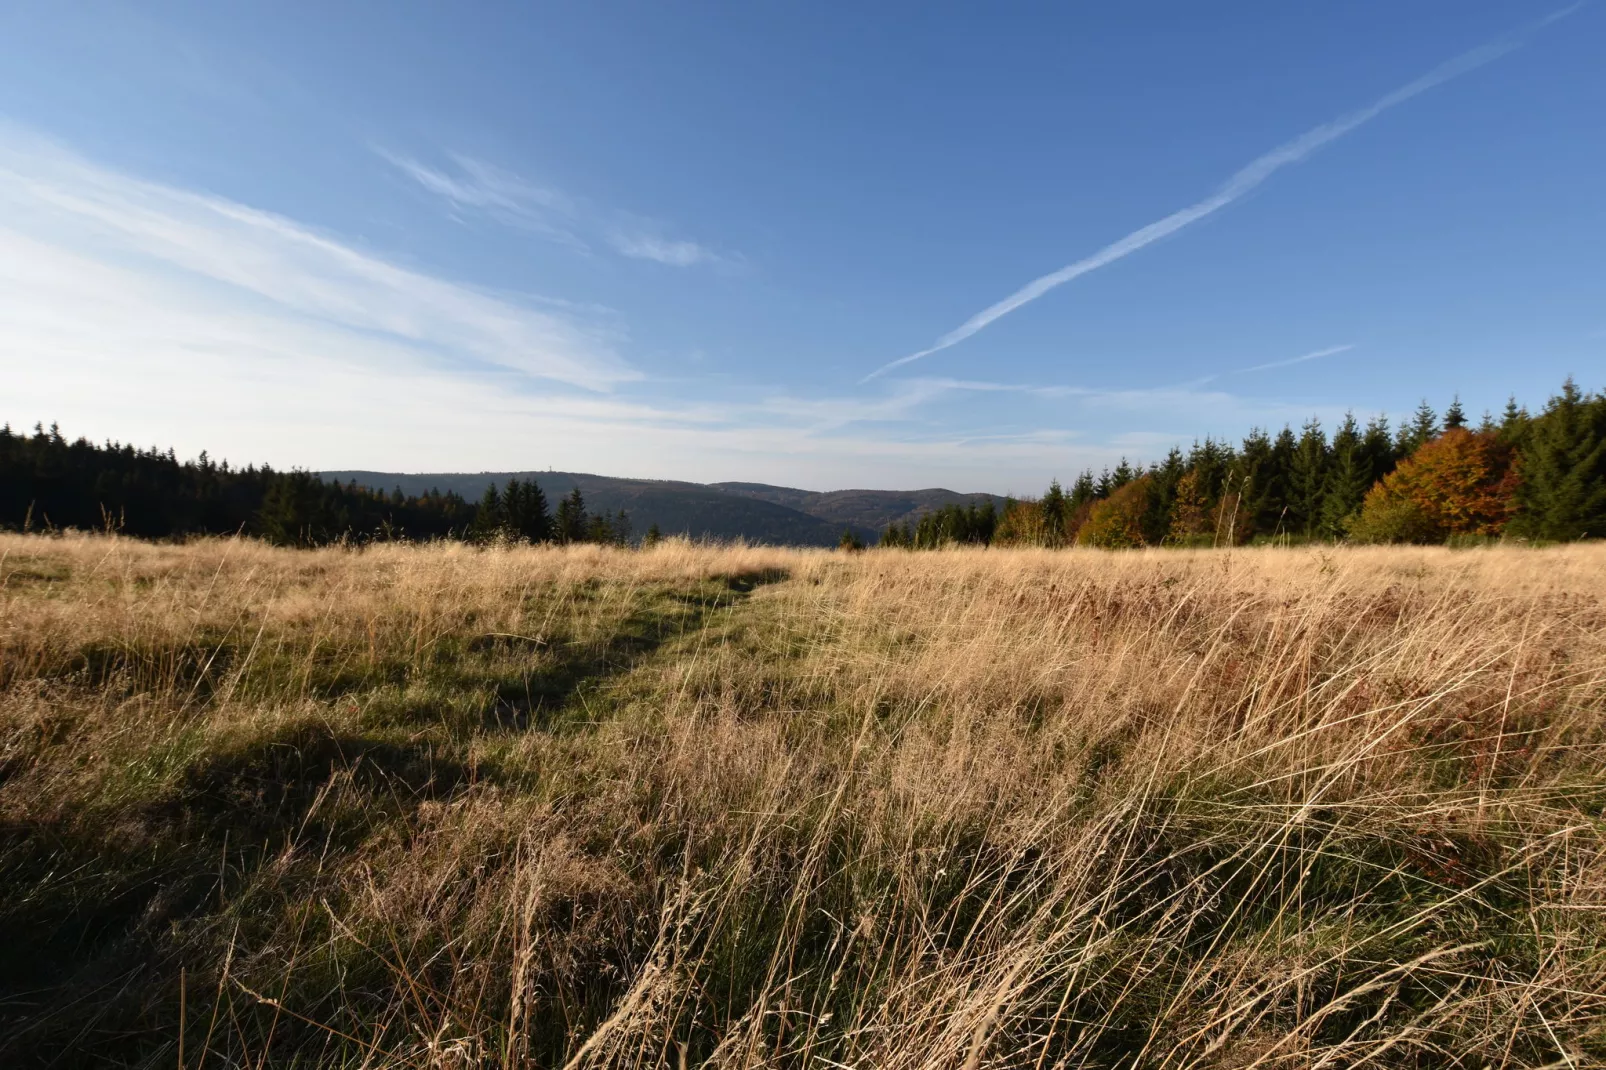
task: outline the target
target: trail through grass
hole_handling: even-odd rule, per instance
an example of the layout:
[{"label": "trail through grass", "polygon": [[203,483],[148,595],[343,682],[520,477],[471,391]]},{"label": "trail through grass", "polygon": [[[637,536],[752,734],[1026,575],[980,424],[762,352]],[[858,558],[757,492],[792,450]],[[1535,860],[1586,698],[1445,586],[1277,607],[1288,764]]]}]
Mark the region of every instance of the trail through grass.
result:
[{"label": "trail through grass", "polygon": [[836,554],[670,544],[653,552],[404,546],[294,553],[226,539],[173,548],[113,539],[0,537],[0,1025],[0,1058],[9,1064],[171,1066],[212,1066],[850,1066],[854,1067],[1593,1066],[1606,1055],[1606,552],[1594,546],[1550,550]]}]

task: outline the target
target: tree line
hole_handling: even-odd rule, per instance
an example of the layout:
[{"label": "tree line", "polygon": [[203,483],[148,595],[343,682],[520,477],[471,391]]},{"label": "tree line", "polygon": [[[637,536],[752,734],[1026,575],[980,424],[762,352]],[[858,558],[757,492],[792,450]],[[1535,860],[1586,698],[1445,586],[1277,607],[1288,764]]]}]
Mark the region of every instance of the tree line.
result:
[{"label": "tree line", "polygon": [[[1547,542],[1606,536],[1606,393],[1584,393],[1570,380],[1536,414],[1510,401],[1500,419],[1486,413],[1475,427],[1455,400],[1441,416],[1426,402],[1396,431],[1382,415],[1362,424],[1348,415],[1330,436],[1316,419],[1273,435],[1256,428],[1237,446],[1209,439],[1145,467],[1123,461],[1112,470],[1082,472],[1066,490],[1056,480],[1038,499],[948,506],[882,532],[883,547],[932,548],[951,544],[1108,547],[1235,545],[1256,541],[1438,542],[1508,536]],[[633,537],[627,513],[590,513],[577,487],[553,506],[533,479],[489,486],[478,503],[434,490],[415,496],[322,480],[311,473],[215,462],[206,455],[181,463],[173,452],[65,438],[55,426],[21,434],[0,426],[0,527],[26,530],[107,529],[150,538],[242,533],[291,547],[386,539],[626,543]],[[656,525],[642,541],[657,542]]]},{"label": "tree line", "polygon": [[1535,415],[1511,400],[1499,420],[1487,412],[1475,427],[1455,399],[1441,418],[1425,400],[1397,431],[1380,415],[1362,425],[1350,414],[1330,436],[1314,418],[1297,432],[1286,426],[1274,436],[1255,428],[1238,447],[1208,439],[1143,468],[1123,461],[1113,470],[1083,471],[1067,491],[1056,480],[1038,500],[1007,501],[1000,511],[990,505],[948,506],[882,532],[881,545],[930,549],[949,544],[1124,547],[1237,545],[1254,541],[1348,541],[1364,543],[1426,543],[1502,537],[1557,541],[1606,536],[1606,393],[1585,394],[1570,380]]},{"label": "tree line", "polygon": [[630,537],[627,514],[591,514],[576,487],[549,517],[545,495],[535,481],[512,481],[502,490],[491,485],[477,506],[452,491],[405,495],[399,488],[387,493],[350,483],[327,482],[305,471],[279,471],[265,465],[234,468],[203,453],[196,460],[179,461],[173,452],[63,437],[58,427],[36,426],[32,434],[16,434],[8,424],[0,427],[0,528],[19,530],[113,530],[149,539],[211,534],[248,534],[281,545],[307,547],[343,541],[458,539],[621,543]]}]

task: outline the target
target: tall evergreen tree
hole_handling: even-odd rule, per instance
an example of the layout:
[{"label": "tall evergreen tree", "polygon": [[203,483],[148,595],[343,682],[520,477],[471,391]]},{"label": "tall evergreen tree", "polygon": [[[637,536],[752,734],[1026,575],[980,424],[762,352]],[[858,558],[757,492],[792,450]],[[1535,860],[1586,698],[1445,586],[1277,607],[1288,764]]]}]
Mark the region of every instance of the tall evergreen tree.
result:
[{"label": "tall evergreen tree", "polygon": [[523,481],[511,479],[503,494],[503,506],[506,530],[509,537],[535,542],[543,542],[551,537],[551,523],[545,494],[535,480]]},{"label": "tall evergreen tree", "polygon": [[1308,536],[1316,535],[1322,522],[1324,493],[1326,488],[1328,464],[1328,443],[1319,421],[1313,418],[1304,425],[1291,459],[1289,472],[1288,525],[1290,529]]},{"label": "tall evergreen tree", "polygon": [[1068,501],[1057,479],[1053,479],[1048,490],[1043,496],[1039,503],[1047,544],[1051,546],[1062,545],[1065,535],[1070,512]]},{"label": "tall evergreen tree", "polygon": [[1452,399],[1451,403],[1445,414],[1442,425],[1444,430],[1458,429],[1466,427],[1467,422],[1464,411],[1461,405],[1458,393]]},{"label": "tall evergreen tree", "polygon": [[1333,436],[1324,497],[1318,533],[1324,537],[1336,539],[1344,536],[1348,519],[1359,511],[1367,492],[1373,484],[1372,467],[1365,450],[1365,441],[1353,413],[1347,413],[1343,422]]},{"label": "tall evergreen tree", "polygon": [[578,487],[574,487],[569,495],[561,500],[556,511],[554,523],[554,537],[556,541],[566,544],[586,541],[588,533],[588,518],[583,498]]},{"label": "tall evergreen tree", "polygon": [[1563,540],[1606,535],[1606,394],[1584,395],[1570,378],[1558,396],[1552,397],[1541,414],[1531,419],[1519,438],[1521,482],[1516,494],[1518,513],[1507,530],[1524,537]]},{"label": "tall evergreen tree", "polygon": [[[1162,462],[1154,466],[1149,474],[1150,488],[1147,503],[1147,513],[1141,522],[1147,542],[1158,545],[1168,538],[1172,527],[1172,516],[1180,483],[1191,470],[1190,464],[1178,448],[1173,447]],[[1195,442],[1193,453],[1197,456],[1201,447]]]},{"label": "tall evergreen tree", "polygon": [[1424,398],[1420,403],[1410,422],[1401,426],[1396,442],[1396,454],[1399,459],[1404,459],[1438,434],[1439,430],[1437,415]]},{"label": "tall evergreen tree", "polygon": [[1101,472],[1095,483],[1095,500],[1101,500],[1110,496],[1116,488],[1114,477],[1107,466]]},{"label": "tall evergreen tree", "polygon": [[1098,494],[1096,484],[1091,470],[1085,469],[1076,479],[1068,496],[1067,504],[1073,514],[1097,500]]},{"label": "tall evergreen tree", "polygon": [[1369,420],[1360,445],[1360,453],[1364,459],[1369,485],[1382,478],[1394,469],[1396,462],[1395,447],[1386,415],[1378,414]]},{"label": "tall evergreen tree", "polygon": [[1280,505],[1274,503],[1275,484],[1272,442],[1263,429],[1254,427],[1245,438],[1237,454],[1234,465],[1235,477],[1234,482],[1241,496],[1240,511],[1245,519],[1245,525],[1251,533],[1268,533],[1272,531]]},{"label": "tall evergreen tree", "polygon": [[490,484],[486,488],[475,513],[471,531],[474,538],[480,541],[488,541],[505,533],[507,520],[502,495],[494,484]]}]

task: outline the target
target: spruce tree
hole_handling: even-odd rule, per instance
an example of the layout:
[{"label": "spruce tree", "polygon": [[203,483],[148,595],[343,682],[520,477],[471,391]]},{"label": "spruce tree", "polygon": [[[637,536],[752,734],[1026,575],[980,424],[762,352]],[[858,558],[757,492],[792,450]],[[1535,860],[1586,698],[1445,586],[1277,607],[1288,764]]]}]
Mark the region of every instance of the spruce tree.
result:
[{"label": "spruce tree", "polygon": [[1262,428],[1253,428],[1245,438],[1236,456],[1234,466],[1234,483],[1241,497],[1240,512],[1244,518],[1243,523],[1250,533],[1271,533],[1280,505],[1274,505],[1273,447],[1270,439]]},{"label": "spruce tree", "polygon": [[1569,377],[1559,396],[1552,397],[1541,414],[1531,419],[1521,437],[1520,484],[1516,494],[1518,511],[1508,530],[1512,533],[1531,538],[1567,540],[1606,535],[1606,395],[1584,395]]},{"label": "spruce tree", "polygon": [[1369,420],[1359,449],[1365,462],[1369,487],[1392,471],[1396,463],[1395,445],[1389,429],[1387,415],[1379,414]]},{"label": "spruce tree", "polygon": [[1090,469],[1084,469],[1074,482],[1067,501],[1070,511],[1074,514],[1084,506],[1089,505],[1098,498],[1098,494],[1094,478]]},{"label": "spruce tree", "polygon": [[[1158,545],[1165,541],[1171,533],[1173,511],[1176,505],[1179,483],[1190,470],[1189,462],[1175,445],[1163,461],[1153,466],[1149,474],[1151,489],[1147,502],[1148,510],[1141,524],[1148,542]],[[1193,448],[1194,455],[1198,454],[1200,447],[1196,441]]]},{"label": "spruce tree", "polygon": [[1289,476],[1288,527],[1307,536],[1316,535],[1322,520],[1322,508],[1328,468],[1328,442],[1318,419],[1312,418],[1304,426],[1290,461]]},{"label": "spruce tree", "polygon": [[478,541],[489,541],[505,531],[506,523],[506,516],[503,506],[503,499],[495,484],[487,486],[476,511],[471,528],[471,536]]},{"label": "spruce tree", "polygon": [[582,495],[578,487],[574,487],[570,494],[560,501],[556,513],[554,523],[554,536],[557,541],[564,544],[582,542],[586,540],[588,533],[588,519]]},{"label": "spruce tree", "polygon": [[1352,412],[1348,413],[1333,437],[1319,532],[1323,537],[1337,539],[1344,535],[1348,519],[1358,513],[1367,492],[1373,484],[1370,459],[1366,456],[1365,441]]},{"label": "spruce tree", "polygon": [[544,493],[534,480],[520,481],[515,479],[510,481],[504,495],[503,503],[508,531],[514,537],[537,543],[550,539],[551,522]]},{"label": "spruce tree", "polygon": [[1057,479],[1053,479],[1048,490],[1039,502],[1039,506],[1045,531],[1046,544],[1050,546],[1062,545],[1066,531],[1070,511],[1067,499]]},{"label": "spruce tree", "polygon": [[1444,430],[1464,428],[1467,422],[1458,394],[1453,395],[1452,401],[1444,416],[1443,425]]},{"label": "spruce tree", "polygon": [[1425,398],[1419,405],[1411,421],[1400,428],[1396,443],[1396,454],[1399,459],[1403,460],[1439,433],[1437,416]]}]

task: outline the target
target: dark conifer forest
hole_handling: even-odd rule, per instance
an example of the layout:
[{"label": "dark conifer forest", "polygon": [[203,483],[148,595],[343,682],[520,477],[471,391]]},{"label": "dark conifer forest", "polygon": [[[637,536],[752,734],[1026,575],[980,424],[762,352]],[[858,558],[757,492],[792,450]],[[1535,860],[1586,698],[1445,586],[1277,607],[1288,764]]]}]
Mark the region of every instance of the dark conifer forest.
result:
[{"label": "dark conifer forest", "polygon": [[244,533],[286,546],[315,546],[340,541],[459,539],[481,541],[496,539],[540,541],[623,541],[630,533],[624,514],[591,516],[577,490],[564,500],[551,519],[542,489],[533,481],[509,483],[505,488],[489,487],[477,506],[453,492],[387,493],[349,483],[322,480],[307,472],[215,462],[205,452],[192,461],[180,461],[173,452],[109,442],[99,446],[84,438],[68,441],[56,427],[36,427],[32,434],[16,434],[8,425],[0,428],[0,528],[19,530],[108,530],[151,539]]},{"label": "dark conifer forest", "polygon": [[[883,530],[880,545],[916,549],[954,545],[1097,546],[1227,546],[1255,542],[1442,543],[1512,538],[1561,542],[1606,535],[1606,394],[1585,392],[1569,381],[1535,413],[1511,401],[1502,413],[1471,422],[1457,399],[1440,415],[1426,401],[1396,430],[1381,416],[1362,425],[1351,415],[1329,433],[1316,419],[1275,432],[1254,428],[1237,446],[1208,439],[1145,466],[1123,461],[1112,470],[1082,472],[1067,489],[1055,481],[1039,499],[949,504]],[[634,532],[625,511],[591,513],[578,488],[552,503],[534,478],[489,484],[477,503],[453,491],[405,494],[263,466],[232,467],[207,455],[181,462],[172,451],[65,438],[55,426],[21,434],[0,427],[0,527],[16,530],[111,530],[151,539],[241,533],[292,547],[392,539],[630,543]]]},{"label": "dark conifer forest", "polygon": [[1123,461],[1112,470],[1080,473],[1067,491],[1056,480],[1039,499],[1006,502],[1000,512],[989,505],[949,506],[884,530],[880,544],[919,549],[954,544],[1126,547],[1155,546],[1230,546],[1252,542],[1469,543],[1506,537],[1549,542],[1606,536],[1606,395],[1585,393],[1570,381],[1535,414],[1511,400],[1499,418],[1488,413],[1473,425],[1456,399],[1441,416],[1425,400],[1398,430],[1380,416],[1362,426],[1350,415],[1330,434],[1313,418],[1296,431],[1286,426],[1274,435],[1256,428],[1238,446],[1207,439],[1145,467]]}]

